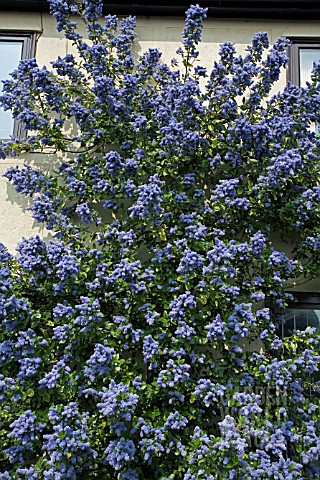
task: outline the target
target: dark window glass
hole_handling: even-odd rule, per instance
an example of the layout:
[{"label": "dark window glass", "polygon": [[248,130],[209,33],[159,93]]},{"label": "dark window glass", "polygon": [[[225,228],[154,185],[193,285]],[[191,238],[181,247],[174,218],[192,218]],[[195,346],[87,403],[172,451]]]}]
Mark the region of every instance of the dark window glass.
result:
[{"label": "dark window glass", "polygon": [[[314,328],[320,332],[320,298],[319,294],[313,293],[294,293],[295,299],[287,308],[283,318],[284,322],[280,326],[278,332],[279,337],[290,337],[294,332],[303,331],[310,327]],[[318,382],[320,386],[320,370],[313,373],[314,374],[307,373],[307,379]],[[315,396],[319,395],[318,390],[313,389],[310,385],[310,395]]]},{"label": "dark window glass", "polygon": [[309,327],[313,327],[320,331],[320,307],[316,309],[298,308],[288,308],[284,316],[284,320],[283,331],[282,336],[290,336],[294,330],[297,331],[301,331],[305,330]]},{"label": "dark window glass", "polygon": [[294,301],[290,303],[284,315],[284,321],[280,328],[279,335],[283,337],[291,336],[294,331],[303,331],[310,327],[320,331],[320,297],[318,294],[300,293],[294,293],[295,298]]}]

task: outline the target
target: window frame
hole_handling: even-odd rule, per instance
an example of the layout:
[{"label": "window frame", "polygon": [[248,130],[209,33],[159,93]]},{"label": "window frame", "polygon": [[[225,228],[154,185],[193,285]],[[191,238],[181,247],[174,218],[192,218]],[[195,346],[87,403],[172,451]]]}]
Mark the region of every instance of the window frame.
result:
[{"label": "window frame", "polygon": [[[37,34],[34,32],[22,32],[16,31],[0,30],[0,42],[22,42],[22,51],[20,60],[24,60],[34,58],[36,51],[36,44]],[[12,135],[19,139],[22,139],[24,129],[21,123],[14,119],[14,125]],[[3,90],[0,86],[0,92]],[[6,140],[5,138],[1,140]]]},{"label": "window frame", "polygon": [[320,49],[320,37],[289,37],[291,44],[289,47],[288,54],[289,58],[288,79],[293,84],[300,86],[300,58],[299,53],[300,49]]}]

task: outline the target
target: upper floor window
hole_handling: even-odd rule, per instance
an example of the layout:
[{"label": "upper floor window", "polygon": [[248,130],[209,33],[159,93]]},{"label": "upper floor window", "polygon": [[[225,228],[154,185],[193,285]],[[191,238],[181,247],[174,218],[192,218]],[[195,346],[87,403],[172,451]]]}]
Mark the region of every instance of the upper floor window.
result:
[{"label": "upper floor window", "polygon": [[320,40],[296,39],[297,40],[292,39],[289,54],[290,58],[289,69],[289,80],[293,83],[302,87],[304,87],[307,82],[311,80],[311,73],[314,63],[320,62]]},{"label": "upper floor window", "polygon": [[[20,33],[12,33],[0,32],[0,80],[4,80],[10,78],[10,73],[15,70],[20,60],[34,57],[35,42],[35,38],[34,34]],[[20,124],[13,119],[10,111],[5,111],[0,108],[0,139],[8,139],[12,134],[19,137],[22,132],[22,128]],[[2,90],[2,83],[0,86],[0,93]]]},{"label": "upper floor window", "polygon": [[[320,62],[320,39],[303,39],[291,39],[291,45],[289,51],[289,72],[288,79],[293,83],[301,87],[305,87],[307,82],[311,82],[311,74],[314,63]],[[316,132],[319,136],[320,132],[320,125],[317,123],[311,125],[311,130]]]}]

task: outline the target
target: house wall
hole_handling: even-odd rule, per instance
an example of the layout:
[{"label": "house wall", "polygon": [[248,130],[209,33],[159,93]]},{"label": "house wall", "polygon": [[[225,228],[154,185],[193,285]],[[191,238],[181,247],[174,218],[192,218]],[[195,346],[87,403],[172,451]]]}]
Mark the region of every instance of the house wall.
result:
[{"label": "house wall", "polygon": [[[253,34],[259,31],[265,31],[269,33],[270,43],[274,42],[279,36],[320,37],[320,21],[300,21],[251,20],[227,20],[210,18],[206,20],[202,43],[200,47],[200,55],[201,64],[210,68],[217,55],[220,43],[227,41],[236,42],[238,53],[243,53]],[[38,234],[47,237],[47,232],[33,221],[30,214],[25,210],[29,202],[22,196],[16,193],[14,189],[2,175],[8,167],[22,164],[26,161],[33,163],[42,164],[45,160],[38,155],[34,155],[30,158],[8,159],[0,162],[0,242],[4,243],[13,253],[20,238]],[[39,64],[50,66],[50,62],[59,55],[63,56],[70,51],[70,45],[64,38],[62,33],[57,32],[55,21],[49,14],[33,13],[0,12],[0,30],[13,31],[38,32],[39,36],[37,44],[36,56]],[[137,55],[150,47],[162,50],[164,60],[169,60],[175,56],[175,52],[180,40],[180,35],[183,28],[183,18],[149,17],[140,17],[137,22],[138,41],[136,47]],[[276,88],[280,89],[286,84],[286,72],[284,72]],[[46,161],[46,168],[52,168],[53,160]],[[298,290],[306,290],[310,287],[306,284]]]}]

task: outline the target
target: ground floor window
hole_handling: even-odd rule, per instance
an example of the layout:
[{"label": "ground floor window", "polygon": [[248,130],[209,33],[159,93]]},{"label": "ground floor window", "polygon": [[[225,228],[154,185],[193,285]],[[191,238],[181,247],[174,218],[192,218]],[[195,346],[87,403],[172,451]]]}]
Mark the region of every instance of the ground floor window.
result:
[{"label": "ground floor window", "polygon": [[319,293],[294,293],[294,301],[289,304],[284,315],[284,321],[281,327],[281,337],[291,336],[294,331],[303,331],[310,327],[315,328],[320,331],[320,297]]}]

